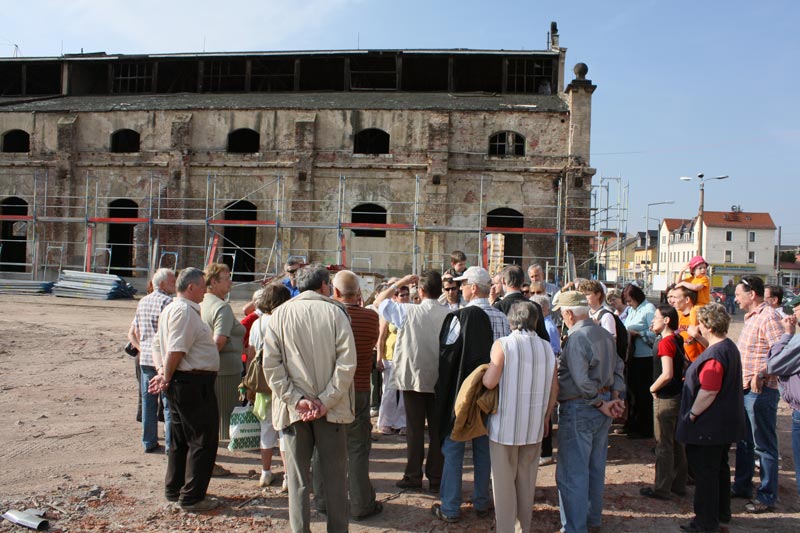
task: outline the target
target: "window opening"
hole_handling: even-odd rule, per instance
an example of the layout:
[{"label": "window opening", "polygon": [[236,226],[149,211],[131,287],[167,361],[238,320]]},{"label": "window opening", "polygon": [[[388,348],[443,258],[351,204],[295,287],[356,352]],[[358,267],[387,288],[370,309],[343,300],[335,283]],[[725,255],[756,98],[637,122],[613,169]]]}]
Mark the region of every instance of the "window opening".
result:
[{"label": "window opening", "polygon": [[517,93],[549,95],[553,93],[554,76],[553,63],[553,59],[547,58],[509,58],[507,67],[506,90],[511,93]]},{"label": "window opening", "polygon": [[499,132],[491,136],[489,140],[489,155],[498,156],[525,156],[525,137],[517,133],[509,131],[503,132]]},{"label": "window opening", "polygon": [[152,92],[154,63],[150,62],[124,62],[112,64],[112,92],[124,94],[129,93],[143,93]]},{"label": "window opening", "polygon": [[[524,218],[522,213],[510,208],[498,208],[487,213],[487,227],[520,228],[524,228]],[[519,234],[504,234],[504,263],[509,264],[522,264],[523,246],[523,235]]]},{"label": "window opening", "polygon": [[755,251],[749,251],[748,254],[748,263],[755,263],[756,261],[756,255]]},{"label": "window opening", "polygon": [[228,144],[227,151],[230,153],[257,153],[260,149],[260,134],[252,129],[242,128],[229,133],[228,138]]},{"label": "window opening", "polygon": [[30,135],[25,131],[16,129],[8,131],[3,135],[2,150],[5,153],[28,153],[30,150]]},{"label": "window opening", "polygon": [[[382,224],[387,224],[387,210],[379,205],[378,204],[361,204],[353,208],[351,214],[351,223],[357,223]],[[353,236],[362,237],[386,237],[386,231],[374,229],[352,229]]]},{"label": "window opening", "polygon": [[732,241],[732,231],[726,231],[726,241]]},{"label": "window opening", "polygon": [[389,154],[390,136],[386,131],[375,128],[363,129],[355,135],[354,142],[354,153],[365,154]]},{"label": "window opening", "polygon": [[[256,226],[226,226],[223,231],[224,243],[222,260],[231,269],[233,281],[254,281],[255,268]],[[224,210],[224,220],[249,221],[257,221],[257,206],[250,202],[241,200],[230,204]]]},{"label": "window opening", "polygon": [[111,152],[116,153],[135,153],[140,151],[140,136],[138,132],[130,129],[121,129],[111,134]]},{"label": "window opening", "polygon": [[246,66],[245,60],[237,60],[235,61],[205,61],[203,64],[203,89],[207,92],[228,92],[241,91],[245,90]]},{"label": "window opening", "polygon": [[724,254],[724,262],[727,263],[731,263],[732,261],[732,251],[730,250],[725,250]]},{"label": "window opening", "polygon": [[375,56],[353,57],[350,60],[350,88],[356,90],[373,90],[378,89],[391,90],[396,89],[397,85],[396,59],[394,54],[385,56]]},{"label": "window opening", "polygon": [[[27,259],[27,224],[23,221],[3,220],[0,227],[0,271],[13,272],[25,272]],[[26,216],[28,212],[28,203],[22,199],[17,197],[9,197],[0,202],[0,213],[5,216]]]},{"label": "window opening", "polygon": [[[110,256],[110,273],[122,276],[129,276],[133,275],[134,257],[134,233],[135,223],[116,222],[108,224],[108,245],[111,251]],[[138,218],[138,205],[135,201],[128,199],[120,199],[109,202],[109,218]]]},{"label": "window opening", "polygon": [[251,90],[259,92],[273,92],[292,91],[294,88],[294,60],[288,59],[265,60],[253,59],[251,66]]}]

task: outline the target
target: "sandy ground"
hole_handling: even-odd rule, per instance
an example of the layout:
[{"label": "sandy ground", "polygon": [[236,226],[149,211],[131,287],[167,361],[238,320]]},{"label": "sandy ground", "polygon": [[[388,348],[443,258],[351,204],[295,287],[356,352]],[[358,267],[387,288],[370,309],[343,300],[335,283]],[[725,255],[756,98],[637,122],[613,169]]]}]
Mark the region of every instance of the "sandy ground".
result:
[{"label": "sandy ground", "polygon": [[[288,531],[287,498],[273,486],[263,493],[257,486],[258,452],[231,453],[221,446],[218,461],[233,471],[232,477],[212,479],[209,492],[222,498],[223,506],[211,515],[194,515],[173,510],[163,499],[164,456],[142,453],[140,425],[135,422],[137,388],[132,360],[121,351],[135,307],[135,301],[98,302],[55,298],[51,296],[25,297],[0,295],[0,479],[0,513],[8,509],[46,508],[52,531]],[[604,532],[649,532],[675,531],[691,517],[691,497],[664,502],[639,497],[639,489],[653,482],[653,441],[631,441],[619,436],[611,436],[606,477]],[[478,519],[469,504],[472,476],[471,465],[465,468],[463,519],[458,524],[444,524],[431,516],[430,507],[436,500],[432,494],[399,491],[393,484],[401,475],[405,457],[403,437],[375,435],[371,462],[374,483],[385,512],[365,522],[351,524],[351,531],[494,531],[493,519]],[[781,402],[779,421],[781,450],[780,499],[776,512],[756,517],[744,514],[744,500],[734,500],[730,531],[800,532],[800,500],[796,493],[791,447],[789,409]],[[554,465],[540,469],[533,524],[535,532],[555,532],[559,525]],[[313,531],[325,531],[324,517],[312,511]],[[0,532],[22,530],[6,521],[0,521]],[[735,340],[741,325],[737,321],[731,335]],[[272,469],[283,471],[277,460]]]}]

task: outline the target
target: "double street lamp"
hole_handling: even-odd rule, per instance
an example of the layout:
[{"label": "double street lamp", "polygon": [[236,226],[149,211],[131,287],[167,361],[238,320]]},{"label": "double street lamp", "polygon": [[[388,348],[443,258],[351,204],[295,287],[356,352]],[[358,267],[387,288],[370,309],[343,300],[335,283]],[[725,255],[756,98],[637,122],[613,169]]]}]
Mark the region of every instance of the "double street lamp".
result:
[{"label": "double street lamp", "polygon": [[704,173],[698,173],[696,178],[685,176],[680,177],[680,180],[685,181],[689,181],[696,179],[700,181],[700,194],[699,207],[697,221],[697,238],[696,255],[703,255],[703,227],[704,205],[704,184],[706,180],[720,180],[729,179],[728,175],[705,178]]}]

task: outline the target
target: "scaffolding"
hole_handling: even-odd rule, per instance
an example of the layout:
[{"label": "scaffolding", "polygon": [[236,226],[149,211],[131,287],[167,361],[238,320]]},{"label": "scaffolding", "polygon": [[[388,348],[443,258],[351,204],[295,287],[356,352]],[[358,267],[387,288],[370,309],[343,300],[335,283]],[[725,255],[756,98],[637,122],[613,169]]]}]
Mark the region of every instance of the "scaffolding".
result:
[{"label": "scaffolding", "polygon": [[[288,195],[283,175],[224,175],[210,172],[206,177],[205,194],[188,197],[170,196],[170,177],[156,170],[132,180],[135,196],[104,194],[98,177],[86,171],[82,194],[67,194],[53,186],[56,179],[47,171],[34,172],[32,194],[18,198],[28,206],[25,214],[1,214],[0,222],[25,225],[26,249],[25,262],[0,262],[0,270],[12,266],[23,271],[14,274],[35,279],[53,279],[63,268],[118,273],[148,278],[157,267],[183,268],[218,261],[228,262],[236,282],[260,281],[281,274],[284,259],[299,255],[309,260],[340,265],[359,271],[419,272],[429,268],[443,270],[449,266],[449,250],[459,248],[467,254],[468,262],[489,267],[489,241],[493,235],[504,235],[505,246],[504,263],[539,263],[545,268],[548,280],[559,282],[566,266],[571,238],[598,238],[598,247],[612,213],[616,218],[616,236],[624,230],[626,209],[611,206],[606,181],[620,178],[602,178],[598,191],[605,191],[605,207],[578,208],[568,205],[569,195],[564,192],[564,178],[557,179],[556,203],[493,203],[488,193],[492,179],[483,175],[459,179],[460,187],[471,192],[460,202],[447,201],[447,193],[424,192],[421,175],[415,175],[413,194],[401,199],[377,197],[362,180],[350,183],[346,175],[327,179],[330,194],[320,191]],[[385,222],[358,222],[351,219],[354,206],[366,204],[380,204],[385,210]],[[535,255],[524,255],[525,244],[538,243]],[[113,240],[112,229],[126,238]]]},{"label": "scaffolding", "polygon": [[[591,225],[595,239],[592,256],[589,260],[594,262],[594,275],[598,279],[614,283],[618,286],[624,286],[626,269],[622,252],[618,247],[627,239],[628,201],[629,185],[623,181],[621,176],[601,176],[598,184],[593,186],[592,195],[592,218]],[[609,253],[613,246],[618,248],[616,256],[612,259]]]}]

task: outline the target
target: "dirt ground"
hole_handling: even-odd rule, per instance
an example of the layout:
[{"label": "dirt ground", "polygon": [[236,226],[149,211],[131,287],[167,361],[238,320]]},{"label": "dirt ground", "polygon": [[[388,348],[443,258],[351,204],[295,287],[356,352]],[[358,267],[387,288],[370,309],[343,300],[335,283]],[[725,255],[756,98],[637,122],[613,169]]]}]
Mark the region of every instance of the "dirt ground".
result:
[{"label": "dirt ground", "polygon": [[[8,509],[45,508],[52,531],[288,531],[287,497],[271,486],[264,494],[257,486],[258,452],[231,453],[221,445],[218,461],[233,472],[232,477],[212,479],[209,492],[222,498],[223,506],[211,515],[194,515],[173,510],[163,498],[163,481],[166,464],[165,456],[142,453],[140,424],[135,422],[137,389],[133,361],[121,351],[136,301],[101,302],[55,298],[51,296],[29,297],[1,295],[0,300],[0,485],[0,514]],[[651,532],[674,531],[691,517],[691,497],[664,502],[639,497],[639,489],[653,482],[653,441],[631,441],[615,435],[610,438],[603,530],[609,532]],[[404,466],[404,437],[375,435],[371,460],[372,479],[385,512],[365,522],[351,524],[351,531],[392,531],[429,532],[494,531],[493,519],[478,519],[468,503],[472,477],[471,465],[465,468],[463,519],[458,524],[445,524],[432,517],[430,507],[437,500],[430,494],[399,491],[394,485]],[[800,498],[796,495],[791,445],[789,408],[781,401],[779,425],[781,451],[780,492],[777,512],[756,517],[744,513],[744,500],[734,500],[730,531],[800,532]],[[540,469],[532,530],[551,533],[559,528],[554,465]],[[313,531],[325,531],[324,517],[312,511]],[[0,532],[23,530],[7,521],[0,521]],[[739,314],[731,335],[735,340],[741,326]],[[277,459],[272,470],[283,471]]]}]

